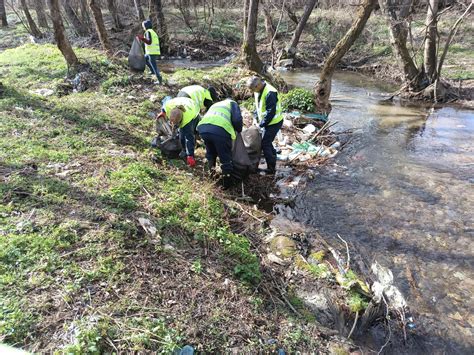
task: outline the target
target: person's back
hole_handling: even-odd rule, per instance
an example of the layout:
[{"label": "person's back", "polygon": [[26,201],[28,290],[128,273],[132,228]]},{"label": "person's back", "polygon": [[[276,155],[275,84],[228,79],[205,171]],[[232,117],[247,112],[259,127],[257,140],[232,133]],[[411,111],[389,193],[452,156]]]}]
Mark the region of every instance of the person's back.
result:
[{"label": "person's back", "polygon": [[178,93],[177,97],[189,97],[195,102],[197,107],[201,110],[205,109],[209,109],[213,103],[217,101],[217,93],[214,87],[211,86],[207,89],[199,85],[191,85],[182,88]]}]

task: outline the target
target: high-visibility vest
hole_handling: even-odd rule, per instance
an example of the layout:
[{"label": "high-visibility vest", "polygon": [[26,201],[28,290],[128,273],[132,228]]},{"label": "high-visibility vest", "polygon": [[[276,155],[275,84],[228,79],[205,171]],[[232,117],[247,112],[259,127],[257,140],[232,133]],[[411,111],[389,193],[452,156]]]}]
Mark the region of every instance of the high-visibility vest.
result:
[{"label": "high-visibility vest", "polygon": [[[274,92],[278,94],[278,91],[274,87],[267,83],[266,84],[259,98],[259,93],[254,93],[256,109],[258,118],[260,123],[265,117],[266,109],[266,98],[269,92]],[[280,101],[278,99],[274,118],[270,121],[269,125],[273,125],[283,120],[283,118]]]},{"label": "high-visibility vest", "polygon": [[185,87],[180,90],[184,92],[196,103],[196,104],[199,109],[200,110],[204,108],[205,108],[204,103],[205,100],[207,99],[212,101],[212,98],[210,94],[209,90],[199,85],[191,85]]},{"label": "high-visibility vest", "polygon": [[151,44],[149,44],[149,45],[145,43],[145,54],[150,55],[159,55],[161,54],[160,49],[159,38],[156,32],[152,29],[147,29],[145,32],[145,37],[147,32],[151,33],[150,34],[151,40]]},{"label": "high-visibility vest", "polygon": [[177,97],[169,100],[165,103],[163,108],[168,116],[170,115],[171,111],[181,105],[185,110],[183,113],[183,117],[179,127],[182,128],[198,116],[199,113],[193,100],[189,98],[183,97]]},{"label": "high-visibility vest", "polygon": [[221,127],[228,133],[234,141],[236,138],[236,133],[234,128],[232,124],[231,105],[234,101],[226,98],[226,100],[218,102],[212,105],[202,119],[198,125],[199,126],[206,124],[209,124]]}]

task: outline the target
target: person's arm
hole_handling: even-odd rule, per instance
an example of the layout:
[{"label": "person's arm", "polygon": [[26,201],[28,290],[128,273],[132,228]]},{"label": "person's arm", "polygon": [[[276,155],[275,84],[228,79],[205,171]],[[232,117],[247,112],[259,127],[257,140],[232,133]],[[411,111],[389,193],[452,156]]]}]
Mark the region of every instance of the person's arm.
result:
[{"label": "person's arm", "polygon": [[239,105],[235,102],[231,102],[231,121],[232,125],[236,131],[240,133],[242,130],[243,126],[243,122],[241,112]]},{"label": "person's arm", "polygon": [[150,45],[152,43],[152,39],[150,34],[151,33],[147,32],[146,31],[145,36],[138,35],[137,38],[141,41],[147,44],[148,45]]},{"label": "person's arm", "polygon": [[265,97],[266,103],[266,110],[264,114],[264,116],[261,122],[260,123],[260,127],[266,127],[271,122],[274,117],[276,113],[277,100],[278,100],[276,92],[269,92],[266,98]]}]

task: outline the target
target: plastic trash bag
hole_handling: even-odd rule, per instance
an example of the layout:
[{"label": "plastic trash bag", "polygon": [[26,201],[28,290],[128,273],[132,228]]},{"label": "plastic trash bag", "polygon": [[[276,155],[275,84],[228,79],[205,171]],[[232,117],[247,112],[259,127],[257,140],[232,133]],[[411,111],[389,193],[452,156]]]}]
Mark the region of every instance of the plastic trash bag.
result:
[{"label": "plastic trash bag", "polygon": [[182,149],[181,143],[180,142],[179,137],[171,137],[164,140],[164,141],[159,144],[159,148],[161,151],[163,156],[164,156],[170,159],[175,159],[179,158],[179,155]]},{"label": "plastic trash bag", "polygon": [[251,169],[252,163],[249,157],[241,134],[237,132],[236,139],[233,145],[232,157],[233,161],[234,173],[238,178],[243,179],[247,176]]},{"label": "plastic trash bag", "polygon": [[259,130],[257,126],[253,126],[249,128],[242,131],[242,138],[249,158],[251,162],[251,167],[249,172],[254,173],[257,171],[261,156],[261,142],[262,138]]},{"label": "plastic trash bag", "polygon": [[130,50],[128,58],[128,63],[131,70],[138,72],[142,72],[145,70],[146,64],[146,63],[142,46],[140,42],[135,38],[132,44],[131,50]]}]

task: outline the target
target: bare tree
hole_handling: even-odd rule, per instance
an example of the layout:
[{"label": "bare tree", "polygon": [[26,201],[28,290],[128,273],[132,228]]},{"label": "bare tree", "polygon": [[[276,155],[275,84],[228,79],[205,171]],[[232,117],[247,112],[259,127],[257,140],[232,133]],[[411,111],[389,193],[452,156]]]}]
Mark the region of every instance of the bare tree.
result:
[{"label": "bare tree", "polygon": [[7,27],[8,25],[8,23],[6,11],[4,0],[0,0],[0,17],[2,25],[2,27]]},{"label": "bare tree", "polygon": [[243,23],[243,30],[244,38],[247,32],[248,14],[249,8],[249,4],[250,0],[244,0]]},{"label": "bare tree", "polygon": [[160,39],[160,45],[162,53],[169,53],[169,39],[168,32],[164,15],[163,11],[162,2],[161,0],[150,0],[150,9],[152,13],[152,17],[155,21]]},{"label": "bare tree", "polygon": [[74,67],[78,65],[79,61],[72,48],[67,38],[64,33],[64,27],[60,11],[59,0],[49,0],[49,4],[52,22],[53,22],[54,33],[56,42],[59,49],[63,55],[69,67]]},{"label": "bare tree", "polygon": [[423,73],[419,71],[413,59],[409,52],[407,45],[407,41],[409,30],[407,19],[411,14],[413,0],[404,0],[400,1],[394,0],[379,0],[380,7],[389,25],[390,37],[391,44],[394,48],[399,63],[404,74],[405,81],[410,89],[421,89],[421,83],[425,81]]},{"label": "bare tree", "polygon": [[329,101],[331,90],[332,77],[337,65],[342,58],[359,36],[376,5],[377,0],[364,0],[359,10],[356,18],[349,30],[346,33],[331,52],[325,62],[319,79],[315,86],[315,101],[317,112],[327,115],[331,112],[331,105]]},{"label": "bare tree", "polygon": [[298,23],[290,41],[290,44],[286,47],[285,51],[288,58],[293,58],[296,56],[297,48],[301,35],[312,12],[318,1],[319,0],[307,0],[302,17]]},{"label": "bare tree", "polygon": [[243,60],[246,66],[251,70],[264,75],[265,70],[264,65],[257,53],[256,44],[256,37],[258,17],[258,10],[259,0],[249,0],[249,5],[248,20],[246,30],[242,47],[242,54]]},{"label": "bare tree", "polygon": [[89,32],[89,28],[93,25],[92,24],[89,12],[89,8],[87,4],[87,0],[79,0],[80,13],[81,17],[80,19],[82,23],[88,30]]},{"label": "bare tree", "polygon": [[426,25],[426,34],[424,50],[424,66],[426,74],[432,83],[435,81],[436,75],[437,67],[436,69],[437,59],[437,23],[438,19],[437,19],[439,0],[429,0],[425,25]]},{"label": "bare tree", "polygon": [[67,18],[74,28],[76,32],[79,36],[86,36],[90,33],[88,28],[86,24],[85,24],[81,21],[72,7],[70,1],[68,0],[62,0],[63,7],[65,11]]},{"label": "bare tree", "polygon": [[273,21],[268,3],[269,0],[264,1],[262,0],[262,8],[264,16],[265,22],[265,27],[267,35],[268,40],[271,41],[275,33],[275,26],[273,23]]},{"label": "bare tree", "polygon": [[132,0],[132,3],[135,9],[137,18],[140,20],[138,21],[144,21],[145,19],[145,18],[142,7],[141,8],[140,1],[138,0]]},{"label": "bare tree", "polygon": [[42,32],[40,30],[34,21],[29,11],[28,7],[26,3],[26,0],[20,0],[21,6],[26,18],[28,25],[28,29],[31,35],[37,38],[42,38],[43,36]]},{"label": "bare tree", "polygon": [[107,3],[108,9],[112,17],[114,25],[117,30],[119,30],[123,28],[118,12],[115,0],[107,0]]},{"label": "bare tree", "polygon": [[39,26],[43,28],[49,28],[49,27],[45,10],[45,1],[43,0],[36,0],[33,2],[35,9],[35,13],[36,11]]},{"label": "bare tree", "polygon": [[108,55],[112,55],[112,46],[109,40],[106,28],[104,22],[101,9],[99,3],[99,1],[95,0],[89,0],[89,6],[93,15],[96,27],[97,32],[99,36],[100,41],[104,50]]}]

